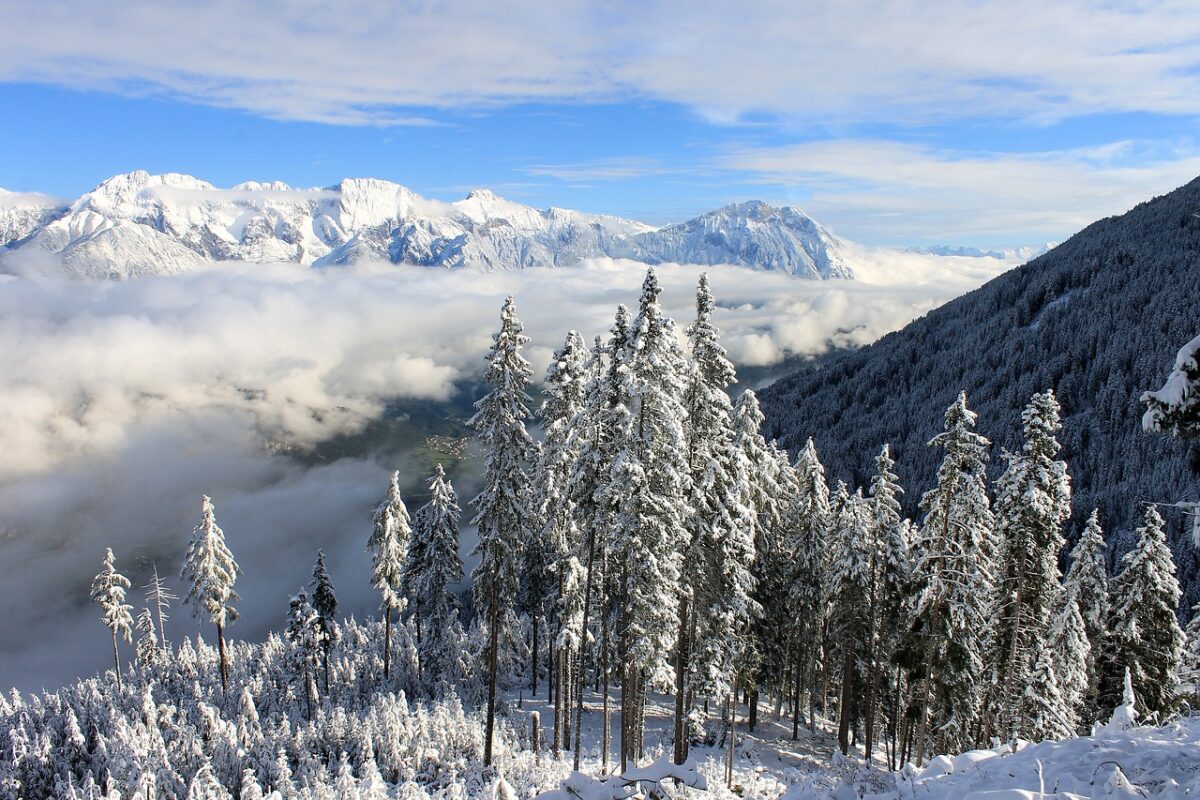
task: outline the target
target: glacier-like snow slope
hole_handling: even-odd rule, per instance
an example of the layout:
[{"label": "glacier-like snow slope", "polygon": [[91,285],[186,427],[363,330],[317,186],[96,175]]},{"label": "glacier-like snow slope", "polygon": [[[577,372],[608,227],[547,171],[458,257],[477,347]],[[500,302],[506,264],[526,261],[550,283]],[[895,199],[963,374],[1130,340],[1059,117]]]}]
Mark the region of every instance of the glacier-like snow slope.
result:
[{"label": "glacier-like snow slope", "polygon": [[294,189],[282,183],[244,183],[225,190],[187,175],[137,172],[114,176],[66,206],[55,206],[39,200],[22,203],[11,193],[0,194],[0,271],[22,272],[41,255],[52,255],[71,278],[99,279],[185,272],[212,261],[293,262],[309,265],[343,264],[366,260],[491,271],[539,266],[568,266],[595,257],[625,258],[645,263],[735,264],[817,279],[854,277],[842,242],[801,211],[753,202],[734,204],[686,222],[658,228],[628,219],[554,208],[539,211],[479,189],[453,204],[430,201],[398,184],[376,179],[348,179],[326,189]]}]

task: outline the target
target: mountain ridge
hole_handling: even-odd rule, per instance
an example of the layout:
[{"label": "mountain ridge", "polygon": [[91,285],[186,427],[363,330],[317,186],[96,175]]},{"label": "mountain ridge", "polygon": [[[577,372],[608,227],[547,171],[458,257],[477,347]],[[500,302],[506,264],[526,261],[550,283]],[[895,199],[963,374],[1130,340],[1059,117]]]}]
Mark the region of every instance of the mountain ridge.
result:
[{"label": "mountain ridge", "polygon": [[[1020,449],[1020,413],[1034,392],[1054,388],[1063,409],[1062,456],[1067,460],[1073,484],[1073,515],[1066,528],[1073,539],[1093,507],[1099,507],[1113,560],[1131,546],[1144,501],[1195,501],[1200,483],[1200,443],[1146,434],[1141,429],[1141,391],[1161,386],[1179,348],[1200,332],[1194,304],[1200,285],[1200,184],[1199,178],[1172,192],[1142,203],[1124,214],[1098,220],[1042,256],[1006,272],[871,344],[780,380],[759,392],[768,432],[795,453],[811,434],[832,478],[865,486],[880,446],[889,443],[905,488],[907,512],[916,515],[921,492],[933,485],[940,454],[926,443],[941,430],[944,410],[962,389],[979,417],[978,430],[993,441],[990,475],[997,476],[1004,466],[1002,451]],[[1190,520],[1166,514],[1184,593],[1183,609],[1200,601],[1200,551],[1190,545]]]},{"label": "mountain ridge", "polygon": [[[775,208],[759,201],[731,204],[683,222],[659,227],[624,218],[551,207],[541,210],[508,200],[487,189],[475,189],[460,200],[448,203],[426,199],[403,185],[376,178],[345,179],[330,187],[300,190],[280,182],[242,182],[225,190],[186,174],[136,171],[113,176],[74,200],[64,204],[0,202],[0,271],[17,272],[23,256],[56,256],[69,277],[84,279],[127,278],[189,271],[211,261],[286,261],[315,266],[347,264],[369,259],[427,266],[491,271],[539,266],[569,266],[594,257],[624,258],[645,263],[736,264],[814,279],[853,278],[841,240],[801,211],[791,207]],[[27,197],[6,192],[0,198]]]}]

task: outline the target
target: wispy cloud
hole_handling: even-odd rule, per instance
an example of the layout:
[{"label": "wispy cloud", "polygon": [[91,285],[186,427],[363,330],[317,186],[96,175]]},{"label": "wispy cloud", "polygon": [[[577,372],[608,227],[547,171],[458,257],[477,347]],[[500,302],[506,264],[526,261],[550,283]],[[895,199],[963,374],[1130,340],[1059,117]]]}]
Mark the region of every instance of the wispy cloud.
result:
[{"label": "wispy cloud", "polygon": [[1036,0],[931,3],[907,0],[885,4],[856,0],[836,4],[761,0],[736,4],[663,0],[612,8],[584,0],[559,2],[404,4],[359,0],[333,14],[312,3],[269,2],[249,5],[228,0],[165,5],[144,0],[101,6],[50,0],[35,4],[0,6],[0,78],[133,92],[158,91],[213,105],[234,107],[273,117],[350,124],[429,124],[438,110],[534,100],[601,100],[650,98],[684,104],[717,121],[734,121],[754,112],[829,122],[929,120],[993,115],[1045,121],[1106,110],[1190,114],[1200,113],[1200,17],[1186,0],[1141,3],[1043,2]]},{"label": "wispy cloud", "polygon": [[966,152],[880,140],[842,140],[817,141],[777,147],[750,147],[733,150],[716,159],[719,166],[784,191],[803,192],[805,208],[823,219],[836,219],[840,230],[851,235],[868,234],[877,240],[891,236],[904,241],[924,239],[950,241],[983,237],[1003,241],[1034,234],[1052,237],[1080,229],[1097,218],[1125,210],[1152,195],[1171,190],[1200,173],[1200,147],[1190,142],[1151,146],[1124,141],[1096,147],[1032,153]]},{"label": "wispy cloud", "polygon": [[574,183],[589,181],[620,181],[655,175],[671,174],[679,170],[668,167],[657,159],[646,157],[618,157],[585,162],[562,164],[546,164],[532,165],[521,169],[525,174],[554,178],[565,182]]}]

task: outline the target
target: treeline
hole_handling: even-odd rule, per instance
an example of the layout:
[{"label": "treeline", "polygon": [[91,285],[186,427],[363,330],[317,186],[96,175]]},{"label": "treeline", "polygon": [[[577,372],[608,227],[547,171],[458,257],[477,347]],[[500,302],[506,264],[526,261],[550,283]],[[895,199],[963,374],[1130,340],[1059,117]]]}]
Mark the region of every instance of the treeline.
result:
[{"label": "treeline", "polygon": [[[941,457],[936,483],[920,496],[918,519],[906,518],[890,449],[882,444],[866,487],[830,486],[812,439],[794,461],[762,435],[763,418],[752,390],[730,397],[737,376],[721,345],[707,279],[700,277],[694,321],[682,332],[660,307],[658,279],[649,271],[635,313],[619,306],[610,331],[589,345],[574,331],[554,355],[544,379],[540,442],[529,436],[531,370],[522,353],[527,341],[510,297],[487,359],[487,391],[472,421],[485,461],[483,488],[471,503],[479,536],[471,608],[458,606],[460,506],[441,468],[430,478],[430,501],[410,517],[393,474],[367,541],[384,619],[377,623],[338,622],[336,596],[320,553],[309,586],[290,601],[285,633],[260,646],[225,644],[225,628],[237,618],[235,585],[239,572],[207,496],[181,572],[195,614],[215,626],[218,650],[165,643],[161,619],[172,598],[156,576],[140,619],[133,685],[122,685],[119,641],[132,639],[132,606],[110,550],[92,589],[114,640],[112,683],[94,680],[32,702],[15,697],[0,707],[10,733],[0,765],[0,786],[17,795],[35,785],[67,797],[77,783],[134,792],[210,780],[252,798],[257,787],[318,798],[335,770],[347,785],[432,781],[405,771],[418,757],[409,752],[380,762],[381,738],[395,738],[378,705],[420,727],[438,713],[476,731],[450,749],[489,766],[511,756],[511,737],[496,735],[499,690],[526,681],[553,696],[552,753],[570,752],[578,769],[585,725],[599,729],[601,770],[618,761],[622,772],[645,756],[645,716],[649,692],[674,694],[674,760],[683,764],[695,742],[728,746],[727,781],[732,781],[734,732],[741,699],[753,729],[764,697],[793,727],[835,724],[840,746],[895,765],[998,740],[1064,738],[1086,730],[1120,703],[1127,674],[1143,715],[1162,718],[1182,700],[1180,680],[1191,667],[1175,612],[1180,594],[1158,511],[1147,506],[1134,548],[1110,577],[1099,516],[1093,513],[1062,577],[1058,564],[1072,497],[1066,462],[1059,458],[1060,410],[1053,391],[1035,393],[1022,416],[1020,450],[1003,453],[1000,479],[988,482],[990,447],[962,393],[945,412],[943,430],[928,443]],[[87,691],[84,756],[63,759],[79,691]],[[212,745],[258,724],[266,745]],[[610,756],[610,704],[619,720],[618,752]],[[190,719],[188,733],[164,734],[176,713]],[[482,706],[478,724],[464,716],[459,699]],[[414,712],[399,691],[435,704]],[[118,738],[126,756],[116,762],[104,755]]]}]

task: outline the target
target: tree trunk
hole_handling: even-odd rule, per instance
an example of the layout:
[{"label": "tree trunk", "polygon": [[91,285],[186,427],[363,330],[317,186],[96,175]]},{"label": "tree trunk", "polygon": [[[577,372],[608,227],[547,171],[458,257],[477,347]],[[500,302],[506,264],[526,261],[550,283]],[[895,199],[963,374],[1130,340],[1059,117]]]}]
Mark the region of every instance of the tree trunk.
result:
[{"label": "tree trunk", "polygon": [[[794,684],[792,739],[794,741],[798,739],[799,722],[800,714],[800,706],[802,694],[801,682],[802,682],[805,670],[801,670],[801,660],[798,654],[795,660],[794,674],[795,686]],[[804,663],[807,668],[807,655]]]},{"label": "tree trunk", "polygon": [[495,719],[495,705],[497,681],[498,649],[498,587],[496,576],[492,576],[490,619],[490,641],[488,661],[488,695],[486,721],[484,761],[484,766],[491,766],[493,746],[493,738]]},{"label": "tree trunk", "polygon": [[222,692],[226,691],[227,685],[227,661],[225,643],[223,633],[223,624],[217,623],[218,642],[219,646],[220,672],[222,687]]},{"label": "tree trunk", "polygon": [[384,609],[385,617],[385,628],[384,663],[384,673],[385,679],[390,677],[390,643],[391,621],[391,608],[389,607]]},{"label": "tree trunk", "polygon": [[602,652],[603,690],[602,746],[602,755],[601,770],[602,774],[607,774],[610,751],[609,726],[610,707],[609,698],[610,673],[609,656],[609,626],[602,613],[601,618],[601,625],[603,632]]},{"label": "tree trunk", "polygon": [[843,655],[842,676],[840,699],[838,737],[839,746],[843,755],[847,755],[850,747],[850,740],[849,736],[852,712],[853,682],[853,673],[854,653],[848,648]]},{"label": "tree trunk", "polygon": [[556,760],[561,759],[563,700],[561,687],[563,683],[563,661],[561,649],[556,649],[555,654],[555,683],[557,687],[554,700],[554,711],[553,752]]},{"label": "tree trunk", "polygon": [[588,551],[585,578],[585,587],[584,602],[579,634],[578,694],[576,701],[573,767],[575,771],[580,771],[582,718],[584,707],[585,676],[584,663],[584,649],[586,645],[588,620],[590,615],[591,593],[593,578],[596,542],[594,526],[589,526]]},{"label": "tree trunk", "polygon": [[538,639],[539,627],[539,617],[536,613],[532,615],[532,637],[531,660],[531,697],[536,697],[537,693],[538,661],[539,643]]},{"label": "tree trunk", "polygon": [[118,693],[122,693],[122,680],[118,648],[117,632],[115,627],[112,632],[114,659],[114,666],[116,678]]},{"label": "tree trunk", "polygon": [[759,693],[757,685],[749,689],[748,712],[748,732],[754,732],[757,723],[759,699]]},{"label": "tree trunk", "polygon": [[726,772],[726,784],[728,789],[733,790],[733,771],[735,738],[736,708],[736,696],[737,688],[735,682],[730,691],[728,699],[728,726]]},{"label": "tree trunk", "polygon": [[680,765],[686,762],[687,754],[685,714],[685,696],[686,690],[685,679],[686,669],[685,665],[688,658],[688,645],[686,632],[688,628],[688,599],[685,593],[680,602],[680,621],[678,635],[675,670],[676,684],[674,731],[674,763]]}]

